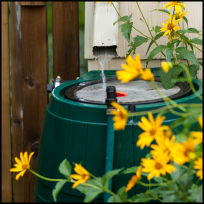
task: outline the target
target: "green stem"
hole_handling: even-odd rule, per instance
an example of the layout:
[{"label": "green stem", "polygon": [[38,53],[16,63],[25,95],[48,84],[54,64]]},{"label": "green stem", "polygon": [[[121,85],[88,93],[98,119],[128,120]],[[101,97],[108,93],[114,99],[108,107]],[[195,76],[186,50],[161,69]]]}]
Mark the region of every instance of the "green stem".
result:
[{"label": "green stem", "polygon": [[159,0],[158,2],[157,9],[155,17],[154,28],[154,33],[156,37],[156,35],[155,29],[156,23],[157,15],[160,2]]},{"label": "green stem", "polygon": [[29,171],[40,178],[45,179],[43,180],[54,181],[61,181],[64,179],[52,179],[44,177],[35,172],[30,169],[28,169]]},{"label": "green stem", "polygon": [[[161,183],[151,184],[151,187],[156,186],[168,185],[169,184],[177,181],[178,180],[182,179],[186,177],[188,177],[195,174],[196,173],[191,173],[193,174],[188,174],[183,176],[176,179],[171,180],[167,182]],[[140,184],[146,187],[149,187],[149,184],[144,183],[140,181],[139,184]]]},{"label": "green stem", "polygon": [[[118,15],[125,23],[128,23],[128,21],[125,21],[119,13],[116,8],[113,2],[112,4]],[[152,39],[151,38],[147,36],[138,30],[133,26],[132,25],[133,28],[144,36],[148,38],[148,39]]]},{"label": "green stem", "polygon": [[150,193],[149,195],[154,199],[159,201],[162,202],[162,200],[157,197],[155,197]]},{"label": "green stem", "polygon": [[[158,46],[158,45],[150,30],[149,26],[145,18],[144,17],[143,13],[142,12],[138,3],[139,2],[136,2],[142,16],[148,28],[150,34],[152,38],[152,39],[157,46]],[[163,52],[162,50],[161,52],[164,56],[165,58],[166,56]]]},{"label": "green stem", "polygon": [[187,67],[182,63],[181,63],[176,64],[180,66],[185,70],[187,77],[188,81],[191,88],[195,95],[202,100],[203,99],[201,95],[197,93],[197,91],[195,89],[193,84],[191,80],[191,76],[189,71]]},{"label": "green stem", "polygon": [[[104,187],[104,191],[106,191],[106,192],[111,194],[112,195],[116,195],[105,186],[102,187]],[[97,177],[90,173],[91,176],[103,185],[103,184]]]},{"label": "green stem", "polygon": [[[187,42],[196,48],[201,52],[204,52],[201,50],[189,41],[186,39],[185,39]],[[184,43],[186,42],[184,41],[180,41]],[[182,39],[183,39],[183,38],[182,37]]]},{"label": "green stem", "polygon": [[[142,112],[138,112],[128,113],[128,117],[136,116],[140,116],[147,115],[149,111],[140,111]],[[152,114],[157,113],[164,111],[168,109],[165,105],[164,107],[159,108],[155,110],[151,110],[151,112]],[[202,107],[202,104],[179,104],[185,107]],[[172,107],[175,105],[168,105]]]},{"label": "green stem", "polygon": [[[185,112],[186,112],[186,109],[180,105],[179,105],[168,97],[163,94],[159,89],[159,87],[153,80],[154,86],[156,86],[156,91],[159,93],[157,94],[160,94],[163,98],[163,99],[166,104],[168,108],[170,107],[166,102],[172,103],[175,107],[177,107],[181,110]],[[153,87],[151,88],[155,88],[155,87],[152,86],[151,83],[149,84]]]},{"label": "green stem", "polygon": [[151,32],[148,24],[145,18],[144,17],[144,16],[139,6],[138,2],[136,2],[142,16],[144,21],[145,21],[146,24],[148,28],[150,34],[153,39],[153,36]]}]

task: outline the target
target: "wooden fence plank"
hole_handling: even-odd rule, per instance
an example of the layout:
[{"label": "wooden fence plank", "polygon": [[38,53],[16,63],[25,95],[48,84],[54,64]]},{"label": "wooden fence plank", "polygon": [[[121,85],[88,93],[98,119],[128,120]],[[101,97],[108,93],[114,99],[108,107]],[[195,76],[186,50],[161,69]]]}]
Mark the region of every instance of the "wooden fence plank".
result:
[{"label": "wooden fence plank", "polygon": [[[22,53],[22,80],[23,122],[23,131],[24,151],[31,152],[31,148],[35,143],[39,142],[41,134],[45,113],[48,100],[47,85],[48,81],[48,50],[47,27],[47,3],[46,6],[39,7],[29,6],[21,6],[21,19]],[[27,173],[24,177],[24,184],[26,188],[24,188],[24,202],[32,202],[34,189],[35,176],[31,173]],[[33,155],[31,162],[31,169],[36,170],[37,155]]]},{"label": "wooden fence plank", "polygon": [[32,1],[29,1],[25,2],[19,2],[19,5],[24,6],[44,6],[45,4],[45,2],[43,1],[36,2]]},{"label": "wooden fence plank", "polygon": [[79,35],[78,12],[78,1],[74,2],[52,2],[53,26],[53,73],[54,79],[59,75],[64,80],[75,80],[79,75]]},{"label": "wooden fence plank", "polygon": [[[20,152],[23,152],[23,118],[22,95],[22,70],[21,51],[22,53],[21,46],[21,7],[18,2],[10,2],[10,15],[11,29],[10,27],[11,33],[11,66],[12,88],[12,119],[13,141],[13,160],[14,164],[15,162],[14,158],[20,156]],[[19,179],[17,182],[15,179],[15,175],[17,174],[12,173],[14,174],[13,185],[13,190],[14,202],[21,202],[25,201],[23,200],[24,184],[23,179]]]},{"label": "wooden fence plank", "polygon": [[1,57],[1,81],[2,85],[1,92],[2,101],[1,110],[2,114],[1,115],[1,124],[2,128],[1,133],[1,163],[1,176],[2,180],[1,187],[2,187],[1,194],[2,196],[1,201],[4,202],[12,202],[12,186],[10,169],[11,167],[11,140],[10,117],[10,84],[9,55],[9,29],[8,6],[8,2],[1,2],[1,28],[2,32],[1,43],[2,48]]}]

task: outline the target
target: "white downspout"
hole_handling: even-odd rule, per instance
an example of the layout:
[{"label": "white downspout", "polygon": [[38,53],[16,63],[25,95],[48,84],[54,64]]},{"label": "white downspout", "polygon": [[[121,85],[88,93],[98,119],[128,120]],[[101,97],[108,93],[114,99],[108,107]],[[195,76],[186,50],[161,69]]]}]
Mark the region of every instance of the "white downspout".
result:
[{"label": "white downspout", "polygon": [[[111,56],[116,57],[117,55],[116,49],[118,45],[118,27],[117,23],[114,27],[113,23],[118,20],[118,15],[115,10],[113,6],[108,2],[100,1],[100,3],[96,3],[98,1],[94,2],[94,14],[93,35],[93,55],[96,56],[108,55]],[[115,7],[119,10],[119,2],[114,2]]]}]

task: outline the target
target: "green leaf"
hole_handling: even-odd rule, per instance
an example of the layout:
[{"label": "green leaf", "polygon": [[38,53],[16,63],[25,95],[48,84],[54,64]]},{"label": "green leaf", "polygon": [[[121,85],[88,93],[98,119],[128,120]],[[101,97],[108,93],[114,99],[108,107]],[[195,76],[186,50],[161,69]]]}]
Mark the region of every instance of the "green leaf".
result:
[{"label": "green leaf", "polygon": [[152,154],[151,153],[147,153],[145,157],[146,158],[152,158]]},{"label": "green leaf", "polygon": [[57,196],[59,192],[67,181],[68,180],[63,179],[65,180],[62,180],[56,183],[55,187],[52,192],[53,199],[56,203],[57,199]]},{"label": "green leaf", "polygon": [[[191,77],[193,80],[197,75],[197,73],[199,69],[199,67],[194,64],[190,65],[189,67],[187,66],[189,70]],[[187,77],[186,72],[184,70],[184,77],[188,78]]]},{"label": "green leaf", "polygon": [[[160,32],[160,29],[163,28],[159,26],[155,26],[155,32],[158,33]],[[151,28],[154,30],[154,27]],[[164,32],[163,31],[163,33],[164,33]]]},{"label": "green leaf", "polygon": [[191,41],[192,43],[200,45],[203,45],[203,40],[198,38],[193,38]]},{"label": "green leaf", "polygon": [[178,194],[177,196],[174,192],[173,194],[171,193],[169,194],[165,194],[165,196],[163,198],[162,202],[164,203],[168,203],[178,201]]},{"label": "green leaf", "polygon": [[122,202],[122,201],[118,195],[115,195],[111,196],[108,200],[108,202]]},{"label": "green leaf", "polygon": [[164,45],[160,45],[158,46],[152,50],[147,58],[146,62],[146,66],[147,66],[150,60],[164,49],[167,47]]},{"label": "green leaf", "polygon": [[154,177],[156,176],[153,177],[154,181],[156,181],[158,183],[163,183],[163,178],[159,177]]},{"label": "green leaf", "polygon": [[[164,32],[160,32],[162,33],[158,33],[155,37],[155,41],[156,40],[163,36]],[[145,55],[146,56],[151,46],[154,42],[153,40],[152,40],[149,45]],[[156,30],[156,29],[155,28],[155,30]]]},{"label": "green leaf", "polygon": [[136,172],[138,168],[138,166],[133,166],[133,167],[125,169],[122,173],[127,174],[132,173],[136,173]]},{"label": "green leaf", "polygon": [[[182,134],[180,135],[185,135],[186,138],[189,133],[191,126],[197,123],[197,120],[193,117],[197,116],[198,117],[202,112],[199,107],[195,107],[193,108],[187,108],[187,113],[189,114],[188,117],[184,116],[178,119],[171,123],[170,128],[173,129],[179,126],[181,126],[182,127],[182,133],[181,130],[179,132]],[[178,138],[178,134],[176,138],[176,139]],[[180,129],[181,129],[180,127],[179,130]]]},{"label": "green leaf", "polygon": [[[99,194],[103,192],[104,191],[100,188],[98,189],[91,187],[83,185],[79,185],[75,188],[80,191],[80,192],[85,194],[85,197],[84,202],[90,202],[96,198]],[[93,179],[88,181],[87,182],[87,183],[92,184],[93,184]]]},{"label": "green leaf", "polygon": [[180,54],[181,56],[191,62],[199,67],[199,63],[197,59],[193,53],[192,52],[188,52],[190,51],[185,47],[180,47],[175,49],[176,53]]},{"label": "green leaf", "polygon": [[183,18],[187,25],[187,29],[188,27],[188,21],[186,17],[184,15]]},{"label": "green leaf", "polygon": [[[178,47],[181,41],[177,41],[176,46],[177,47]],[[174,41],[175,41],[175,40],[174,39]]]},{"label": "green leaf", "polygon": [[129,23],[125,23],[120,26],[121,27],[121,31],[123,35],[127,40],[129,43],[130,39],[130,35],[132,28],[133,22]]},{"label": "green leaf", "polygon": [[189,199],[191,199],[193,201],[202,203],[203,201],[203,185],[201,185],[199,186],[194,184],[190,187],[192,188],[188,190],[189,194],[190,194]]},{"label": "green leaf", "polygon": [[182,168],[182,166],[174,162],[173,165],[176,169],[176,171],[172,171],[172,173],[170,175],[172,179],[173,181],[173,179],[177,179],[183,175],[186,170],[187,169]]},{"label": "green leaf", "polygon": [[[158,11],[164,12],[168,14],[169,14],[171,13],[167,10],[163,9],[158,9]],[[157,11],[157,9],[153,9],[152,11]]]},{"label": "green leaf", "polygon": [[123,202],[127,202],[127,193],[125,192],[126,186],[122,186],[118,191],[117,194],[122,201]]},{"label": "green leaf", "polygon": [[192,185],[193,183],[193,176],[191,175],[190,177],[190,174],[192,174],[192,171],[190,168],[182,175],[184,176],[186,175],[187,177],[180,179],[178,181],[179,186],[185,191],[188,191]]},{"label": "green leaf", "polygon": [[110,180],[108,179],[110,179],[116,175],[122,170],[125,168],[120,168],[122,169],[111,170],[113,171],[108,171],[102,178],[103,182],[104,180],[104,186],[106,182]]},{"label": "green leaf", "polygon": [[182,56],[178,54],[176,54],[176,58],[177,58],[179,62],[183,59],[184,59],[183,56]]},{"label": "green leaf", "polygon": [[133,200],[131,201],[138,202],[147,202],[151,200],[154,200],[152,197],[144,193],[139,193],[141,194],[137,194],[129,199]]},{"label": "green leaf", "polygon": [[134,42],[133,44],[133,48],[134,50],[138,47],[144,43],[146,43],[148,40],[149,39],[138,35],[137,36],[133,38]]},{"label": "green leaf", "polygon": [[68,160],[67,162],[67,159],[64,159],[62,163],[60,164],[59,169],[60,173],[62,174],[67,178],[70,176],[72,169],[70,164]]},{"label": "green leaf", "polygon": [[131,54],[132,50],[134,55],[135,53],[136,48],[140,46],[142,44],[147,42],[148,40],[148,38],[145,38],[141,36],[137,35],[137,36],[133,38],[134,43],[133,41],[131,44],[132,47],[128,50],[128,55]]},{"label": "green leaf", "polygon": [[200,65],[203,66],[203,62],[199,62]]},{"label": "green leaf", "polygon": [[197,30],[192,28],[187,29],[189,30],[183,29],[179,30],[175,32],[175,36],[176,34],[189,33],[197,33]]},{"label": "green leaf", "polygon": [[151,195],[153,195],[155,197],[164,197],[166,193],[167,194],[174,193],[176,192],[174,190],[170,190],[168,185],[164,185],[160,186],[156,188],[154,188],[149,191]]},{"label": "green leaf", "polygon": [[166,53],[166,61],[169,62],[171,61],[172,56],[174,48],[174,44],[173,43],[169,43],[167,44]]},{"label": "green leaf", "polygon": [[177,79],[178,75],[183,71],[183,68],[177,65],[175,66],[167,72],[167,73],[162,70],[164,69],[161,69],[159,73],[160,75],[160,79],[165,89],[169,89],[174,86],[175,82],[172,81],[172,79]]},{"label": "green leaf", "polygon": [[[97,176],[98,180],[94,179],[90,180],[90,183],[102,189],[103,189],[103,186],[104,182],[102,178],[103,177],[98,177]],[[99,180],[102,182],[97,181]]]},{"label": "green leaf", "polygon": [[112,24],[114,25],[118,22],[122,22],[120,21],[124,22],[123,19],[126,21],[129,21],[131,19],[132,15],[132,14],[129,16],[123,16],[123,17],[119,19],[115,22]]},{"label": "green leaf", "polygon": [[190,28],[187,30],[193,31],[191,32],[197,33],[198,31],[198,30],[194,28]]}]

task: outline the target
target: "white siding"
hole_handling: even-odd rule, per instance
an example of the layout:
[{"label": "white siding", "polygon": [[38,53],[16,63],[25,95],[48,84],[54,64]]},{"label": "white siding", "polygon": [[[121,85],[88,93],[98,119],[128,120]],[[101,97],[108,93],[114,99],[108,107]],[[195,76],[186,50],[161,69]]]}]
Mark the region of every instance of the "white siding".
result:
[{"label": "white siding", "polygon": [[[90,59],[88,63],[88,69],[93,70],[100,69],[100,66],[96,60],[90,60],[95,58],[92,53],[93,19],[93,2],[86,2],[85,27],[85,58]],[[143,17],[142,16],[137,6],[137,2],[120,2],[119,6],[120,10],[119,12],[121,16],[129,15],[133,13],[132,18],[133,26],[140,31],[146,35],[150,37],[150,34],[146,25],[139,19]],[[191,2],[187,1],[183,2],[186,6],[186,11],[188,11],[187,17],[188,21],[189,28],[195,28],[201,31],[202,25],[202,19],[203,5],[202,1],[198,2]],[[125,63],[125,58],[128,48],[128,42],[123,36],[119,28],[118,39],[118,47],[117,49],[118,57],[111,61],[105,67],[105,69],[121,69],[120,63]],[[158,2],[145,2],[138,2],[145,18],[149,25],[150,31],[154,25],[156,11],[151,11],[157,8]],[[149,41],[136,49],[136,53],[139,53],[142,63],[145,68],[145,61],[148,55],[157,45],[153,44],[148,53],[146,57],[145,55],[150,41]],[[148,65],[148,67],[160,67],[160,61],[165,59],[163,55],[159,52]],[[166,13],[158,12],[157,16],[156,25],[161,26],[169,17]],[[168,37],[166,36],[161,38],[156,42],[160,45],[166,45],[168,41]],[[130,39],[132,40],[136,35],[141,35],[139,32],[132,28]],[[195,53],[197,58],[202,62],[202,53],[196,49]],[[186,24],[183,19],[180,23],[182,29],[187,29]],[[161,2],[158,9],[160,9],[169,2]],[[197,37],[197,34],[187,34],[188,37],[191,38]],[[198,78],[202,79],[202,74],[201,69],[198,74]],[[120,22],[114,26],[119,26],[123,23]],[[202,46],[196,46],[202,50]],[[151,33],[154,34],[154,32]]]}]

